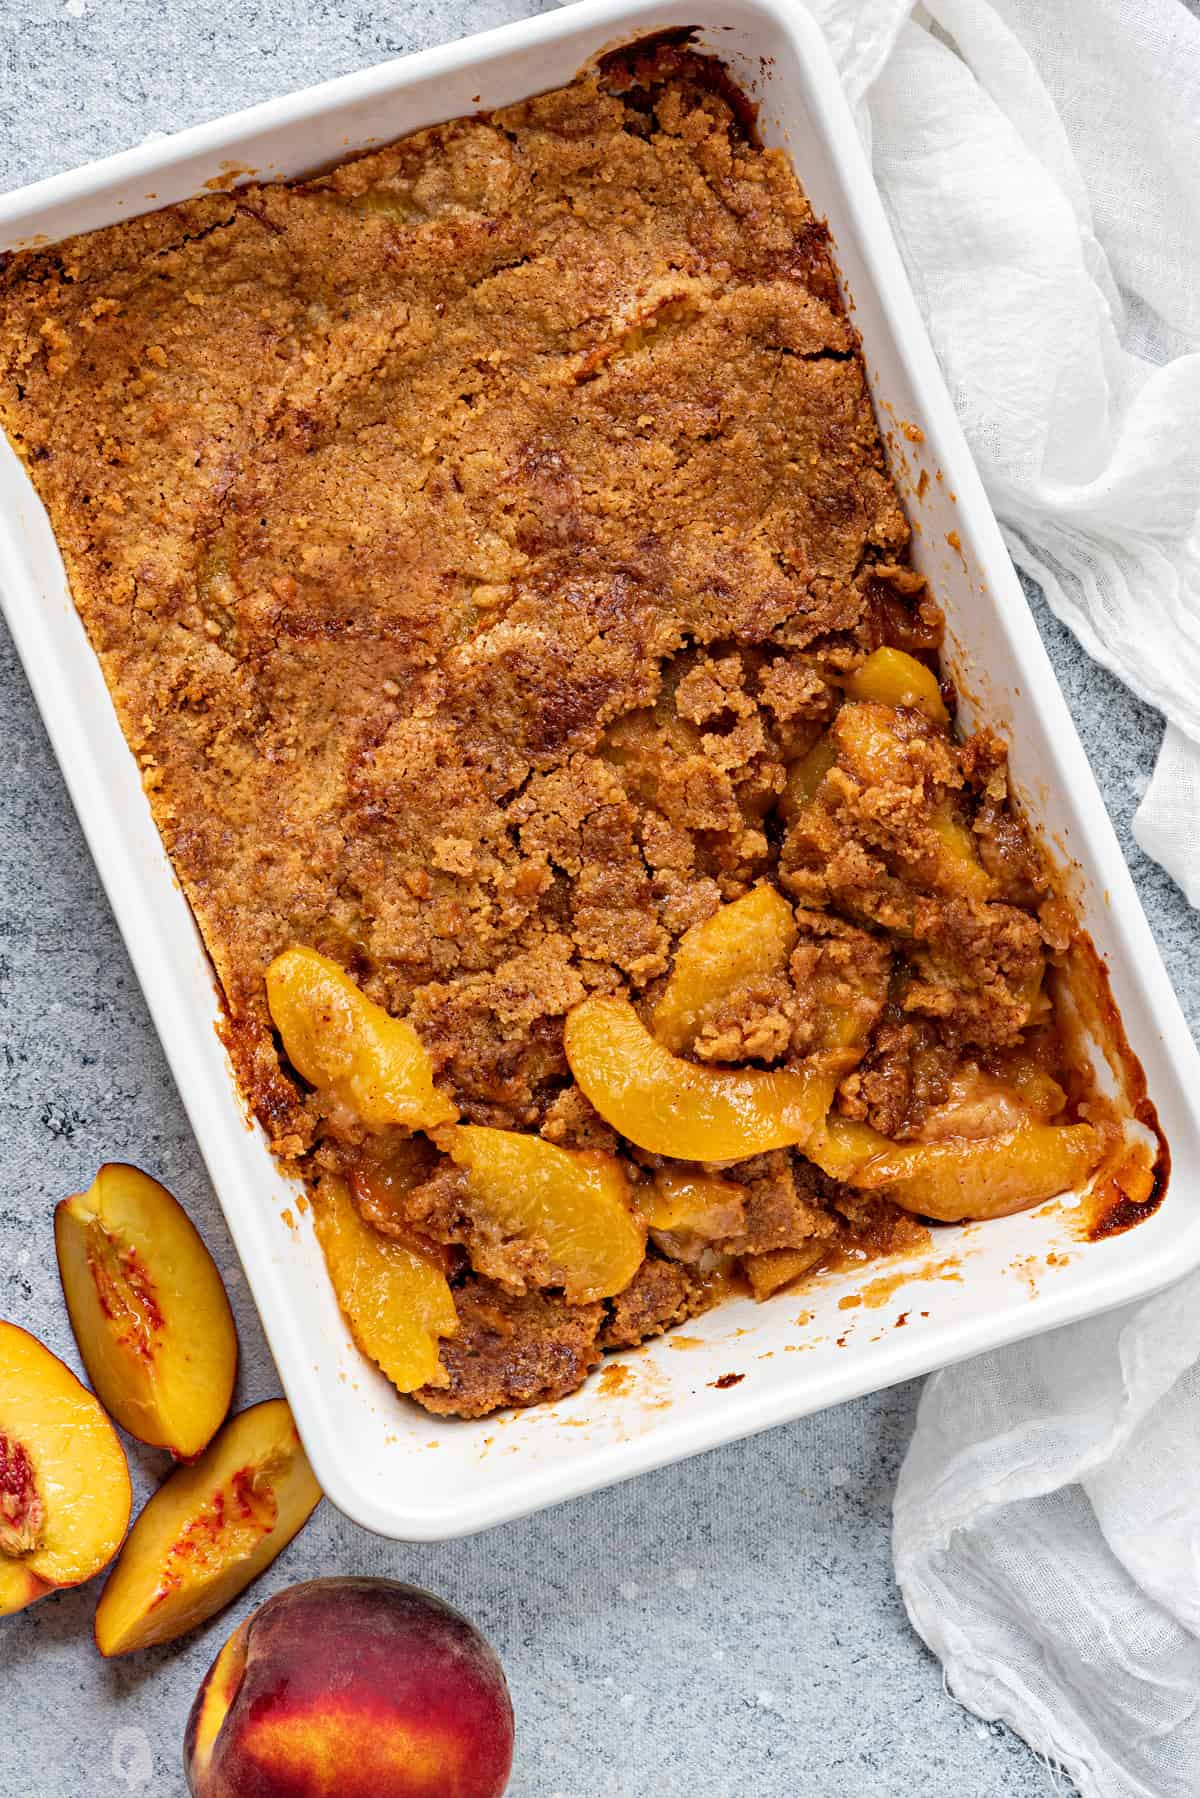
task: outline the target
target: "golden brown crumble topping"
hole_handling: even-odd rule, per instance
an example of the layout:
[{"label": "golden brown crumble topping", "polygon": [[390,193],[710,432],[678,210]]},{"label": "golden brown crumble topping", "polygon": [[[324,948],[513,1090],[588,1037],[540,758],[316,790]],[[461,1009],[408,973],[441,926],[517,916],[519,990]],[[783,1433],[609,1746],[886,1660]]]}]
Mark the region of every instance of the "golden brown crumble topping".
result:
[{"label": "golden brown crumble topping", "polygon": [[827,236],[783,155],[756,147],[706,60],[664,45],[620,56],[556,93],[422,132],[311,181],[214,194],[11,260],[0,284],[0,413],[50,512],[82,614],[221,982],[238,1079],[281,1153],[311,1179],[345,1177],[370,1228],[439,1258],[461,1319],[422,1403],[468,1415],[569,1392],[609,1348],[659,1333],[720,1297],[743,1258],[765,1256],[754,1291],[852,1248],[884,1253],[919,1229],[885,1194],[857,1190],[786,1147],[710,1173],[705,1226],[656,1229],[633,1282],[603,1303],[567,1304],[542,1244],[500,1230],[459,1167],[429,1141],[365,1126],[283,1062],[263,989],[267,964],[294,943],[321,950],[419,1034],[442,1089],[467,1121],[625,1158],[635,1194],[653,1183],[662,1158],[632,1150],[570,1079],[563,1018],[592,992],[629,992],[649,1020],[684,934],[766,879],[794,903],[794,945],[784,960],[729,986],[703,1012],[686,1051],[699,1064],[792,1068],[825,1044],[831,1010],[855,1018],[837,1115],[896,1139],[937,1138],[983,1088],[1040,1118],[1067,1117],[1073,1089],[1041,977],[1060,941],[1040,862],[1007,798],[1003,748],[988,732],[959,743],[929,711],[846,696],[870,652],[889,644],[936,668],[939,609],[905,558],[909,529],[888,473],[854,332],[840,301]]}]

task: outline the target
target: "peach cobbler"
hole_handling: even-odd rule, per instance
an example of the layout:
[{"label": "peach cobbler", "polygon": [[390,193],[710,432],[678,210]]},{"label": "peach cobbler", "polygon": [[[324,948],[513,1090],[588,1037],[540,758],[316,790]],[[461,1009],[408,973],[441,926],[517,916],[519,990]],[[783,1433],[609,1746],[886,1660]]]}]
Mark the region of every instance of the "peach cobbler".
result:
[{"label": "peach cobbler", "polygon": [[82,615],[221,986],[236,1078],[283,1161],[304,1179],[333,1283],[355,1338],[399,1388],[431,1411],[471,1416],[569,1393],[610,1350],[658,1335],[737,1290],[762,1298],[832,1265],[913,1246],[932,1220],[988,1218],[1078,1187],[1098,1166],[1108,1139],[1054,996],[1075,923],[1008,793],[1004,744],[991,730],[956,731],[937,600],[908,561],[909,526],[892,482],[824,229],[782,153],[762,149],[719,66],[676,43],[620,52],[558,92],[421,132],[307,181],[221,191],[9,260],[0,279],[0,416],[50,514]]}]

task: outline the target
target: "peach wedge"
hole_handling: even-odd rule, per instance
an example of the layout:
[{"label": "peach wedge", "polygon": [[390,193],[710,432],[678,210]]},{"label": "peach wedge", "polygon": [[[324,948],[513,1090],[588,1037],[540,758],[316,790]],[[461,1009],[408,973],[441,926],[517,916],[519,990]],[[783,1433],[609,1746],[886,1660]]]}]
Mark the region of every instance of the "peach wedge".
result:
[{"label": "peach wedge", "polygon": [[533,1238],[546,1246],[554,1271],[553,1283],[563,1285],[568,1303],[580,1304],[615,1295],[629,1284],[645,1253],[645,1230],[633,1213],[629,1184],[619,1159],[601,1151],[563,1149],[530,1134],[467,1125],[440,1134],[439,1143],[463,1170],[474,1202],[506,1237]]},{"label": "peach wedge", "polygon": [[852,1184],[856,1174],[869,1162],[892,1151],[898,1146],[866,1123],[846,1118],[831,1112],[822,1128],[805,1148],[805,1155],[828,1176]]},{"label": "peach wedge", "polygon": [[277,1556],[308,1519],[321,1497],[285,1400],[279,1399],[259,1404],[231,1418],[199,1461],[176,1469],[143,1508],[106,1583],[94,1618],[96,1643],[103,1656],[115,1656],[170,1641],[211,1618],[251,1583]]},{"label": "peach wedge", "polygon": [[982,1138],[894,1144],[846,1176],[856,1187],[883,1191],[897,1204],[919,1215],[946,1222],[987,1219],[1008,1215],[1077,1187],[1096,1169],[1104,1146],[1101,1132],[1087,1125],[1030,1125]]},{"label": "peach wedge", "polygon": [[639,1189],[637,1199],[638,1210],[652,1229],[670,1233],[679,1232],[714,1238],[736,1235],[741,1227],[746,1188],[718,1175],[697,1168],[664,1166],[654,1172],[651,1182]]},{"label": "peach wedge", "polygon": [[706,1162],[736,1161],[776,1148],[804,1144],[823,1121],[830,1093],[828,1069],[822,1064],[798,1070],[773,1071],[703,1067],[678,1057],[651,1036],[628,999],[595,994],[572,1009],[565,1026],[565,1053],[578,1085],[602,1117],[626,1139],[645,1150],[679,1159]]},{"label": "peach wedge", "polygon": [[744,1257],[742,1266],[756,1300],[763,1301],[816,1269],[828,1251],[826,1241],[819,1240],[792,1248],[780,1248]]},{"label": "peach wedge", "polygon": [[344,1183],[334,1177],[322,1181],[313,1198],[314,1226],[338,1301],[359,1349],[376,1362],[400,1392],[408,1392],[426,1384],[443,1385],[447,1378],[440,1362],[439,1339],[456,1333],[459,1324],[453,1298],[441,1267],[415,1248],[379,1233],[362,1219]]},{"label": "peach wedge", "polygon": [[919,710],[935,724],[945,726],[949,720],[937,677],[931,669],[906,652],[890,646],[883,646],[874,651],[845,684],[849,698],[881,703],[892,707]]},{"label": "peach wedge", "polygon": [[33,1336],[12,1323],[0,1321],[0,1616],[22,1608],[55,1587],[79,1584],[99,1572],[116,1552],[129,1522],[132,1494],[126,1455],[99,1403],[68,1368]]},{"label": "peach wedge", "polygon": [[791,904],[773,887],[762,883],[743,897],[721,907],[713,916],[689,928],[678,945],[671,974],[654,1014],[653,1031],[658,1040],[675,1053],[688,1049],[705,1013],[747,980],[783,971],[798,937]]},{"label": "peach wedge", "polygon": [[108,1412],[132,1435],[187,1460],[201,1453],[229,1411],[237,1364],[237,1338],[230,1306],[217,1268],[186,1213],[165,1187],[135,1167],[111,1163],[101,1168],[89,1189],[62,1201],[55,1211],[55,1237],[59,1269],[71,1323],[88,1376]]},{"label": "peach wedge", "polygon": [[432,1061],[413,1028],[369,999],[337,963],[310,948],[291,948],[272,961],[266,976],[268,1004],[289,1060],[305,1080],[340,1103],[371,1130],[395,1124],[411,1129],[430,1129],[452,1121],[458,1116],[455,1106],[434,1087]]}]

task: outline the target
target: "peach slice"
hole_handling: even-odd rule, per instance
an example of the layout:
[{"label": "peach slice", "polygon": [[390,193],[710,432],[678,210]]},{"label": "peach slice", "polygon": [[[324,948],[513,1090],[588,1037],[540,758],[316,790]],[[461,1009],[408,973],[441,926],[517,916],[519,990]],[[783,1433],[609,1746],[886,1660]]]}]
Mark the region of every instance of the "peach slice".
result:
[{"label": "peach slice", "polygon": [[637,1197],[638,1210],[652,1229],[668,1232],[681,1231],[714,1239],[737,1234],[742,1229],[746,1188],[720,1176],[697,1169],[663,1167],[655,1171],[652,1182],[639,1190]]},{"label": "peach slice", "polygon": [[871,1161],[894,1150],[898,1146],[868,1124],[830,1113],[824,1127],[805,1148],[806,1157],[828,1175],[843,1182],[854,1183],[854,1175]]},{"label": "peach slice", "polygon": [[197,1462],[176,1469],[143,1508],[104,1587],[95,1617],[95,1639],[101,1654],[109,1658],[172,1640],[218,1613],[275,1559],[306,1521],[322,1497],[284,1399],[262,1402],[232,1418]]},{"label": "peach slice", "polygon": [[459,1327],[453,1298],[440,1265],[411,1246],[380,1233],[362,1219],[343,1181],[331,1178],[322,1181],[313,1197],[314,1226],[340,1306],[360,1349],[380,1367],[400,1392],[408,1392],[426,1384],[443,1385],[447,1379],[439,1357],[439,1338],[454,1335]]},{"label": "peach slice", "polygon": [[266,978],[268,1004],[289,1060],[307,1082],[328,1093],[371,1130],[395,1124],[412,1129],[429,1129],[453,1121],[459,1113],[449,1099],[435,1088],[431,1058],[413,1027],[369,999],[337,963],[313,949],[296,947],[283,952],[270,965]]},{"label": "peach slice", "polygon": [[639,1188],[636,1203],[658,1246],[669,1258],[694,1264],[711,1255],[713,1244],[741,1234],[745,1228],[746,1187],[704,1170],[665,1166],[655,1171],[652,1182]]},{"label": "peach slice", "polygon": [[937,884],[948,892],[979,900],[985,900],[995,895],[995,883],[980,861],[975,838],[971,830],[954,815],[946,803],[934,810],[929,821],[938,843],[936,875]]},{"label": "peach slice", "polygon": [[782,894],[768,884],[760,884],[745,896],[721,907],[713,916],[689,928],[676,949],[673,968],[654,1015],[653,1030],[659,1041],[676,1054],[689,1047],[706,1011],[748,979],[783,971],[798,936],[792,908]]},{"label": "peach slice", "polygon": [[55,1355],[21,1327],[0,1320],[0,1615],[22,1608],[54,1587],[80,1584],[101,1570],[117,1551],[128,1523],[133,1495],[125,1453],[97,1399]]},{"label": "peach slice", "polygon": [[828,1102],[828,1075],[823,1060],[798,1070],[719,1069],[699,1066],[673,1055],[648,1032],[628,999],[595,993],[568,1013],[564,1036],[567,1059],[578,1085],[602,1117],[631,1142],[648,1151],[678,1159],[707,1162],[737,1161],[774,1148],[804,1144],[823,1120]]},{"label": "peach slice", "polygon": [[1006,1216],[1077,1187],[1096,1169],[1104,1146],[1101,1132],[1088,1125],[1028,1125],[989,1137],[894,1145],[846,1176],[856,1187],[884,1191],[896,1204],[919,1215],[946,1222]]},{"label": "peach slice", "polygon": [[906,652],[890,646],[882,646],[869,655],[857,671],[846,681],[846,692],[852,699],[874,701],[897,709],[904,708],[922,711],[934,724],[947,725],[948,713],[942,697],[937,677],[927,666]]},{"label": "peach slice", "polygon": [[64,1200],[56,1207],[54,1228],[59,1270],[71,1323],[90,1380],[109,1413],[133,1436],[188,1460],[203,1450],[229,1411],[237,1364],[237,1336],[226,1293],[212,1258],[183,1209],[163,1186],[133,1166],[110,1164],[101,1168],[89,1189]]},{"label": "peach slice", "polygon": [[645,1231],[632,1210],[632,1195],[623,1166],[616,1157],[601,1151],[564,1149],[533,1135],[477,1126],[461,1126],[440,1134],[439,1144],[465,1172],[472,1197],[508,1237],[534,1237],[546,1246],[555,1277],[552,1283],[563,1285],[568,1303],[583,1304],[615,1295],[629,1284],[645,1253]]},{"label": "peach slice", "polygon": [[783,789],[776,806],[786,824],[793,824],[814,798],[826,776],[835,765],[837,757],[831,738],[826,734],[802,757],[789,767]]},{"label": "peach slice", "polygon": [[816,1268],[828,1251],[828,1243],[821,1241],[790,1248],[782,1248],[744,1257],[742,1264],[755,1298],[761,1302]]}]

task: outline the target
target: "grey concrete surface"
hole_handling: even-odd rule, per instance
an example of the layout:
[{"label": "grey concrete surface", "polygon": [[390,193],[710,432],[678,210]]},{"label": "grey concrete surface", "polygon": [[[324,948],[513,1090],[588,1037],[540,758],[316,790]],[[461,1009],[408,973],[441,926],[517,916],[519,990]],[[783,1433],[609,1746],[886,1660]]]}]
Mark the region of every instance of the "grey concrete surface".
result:
[{"label": "grey concrete surface", "polygon": [[[506,1661],[520,1735],[512,1792],[520,1798],[881,1798],[906,1790],[931,1798],[1032,1798],[1052,1790],[1051,1778],[1015,1736],[966,1715],[944,1694],[940,1669],[910,1632],[891,1574],[888,1535],[891,1490],[912,1422],[917,1389],[902,1387],[464,1543],[433,1547],[389,1546],[324,1507],[252,1594],[186,1642],[108,1666],[88,1638],[95,1589],[59,1595],[0,1626],[0,1798],[98,1798],[128,1792],[172,1798],[184,1791],[179,1744],[196,1683],[233,1622],[269,1592],[315,1574],[383,1572],[430,1586],[478,1619]],[[1,639],[0,668],[0,1313],[32,1329],[78,1368],[53,1268],[50,1210],[106,1159],[131,1158],[159,1173],[185,1201],[229,1280],[244,1347],[239,1404],[278,1390],[249,1297],[138,990],[13,652]],[[532,0],[402,0],[379,11],[351,0],[4,0],[0,8],[0,188],[18,184],[246,103],[535,10]],[[1161,723],[1086,659],[1035,597],[1035,609],[1191,1023],[1200,1021],[1196,918],[1170,881],[1135,851],[1127,829],[1156,752]],[[164,1457],[132,1448],[139,1498],[163,1475]]]}]

